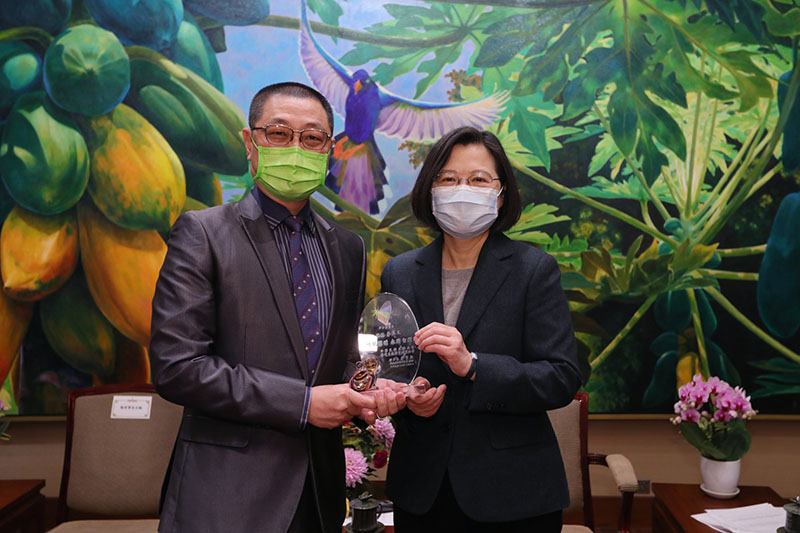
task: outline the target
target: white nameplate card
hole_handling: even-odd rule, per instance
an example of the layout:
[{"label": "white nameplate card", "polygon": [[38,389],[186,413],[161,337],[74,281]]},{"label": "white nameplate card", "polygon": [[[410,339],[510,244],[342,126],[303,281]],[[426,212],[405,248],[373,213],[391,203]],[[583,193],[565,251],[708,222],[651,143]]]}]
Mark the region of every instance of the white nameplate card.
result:
[{"label": "white nameplate card", "polygon": [[151,410],[152,400],[152,396],[116,395],[112,399],[111,419],[149,419]]}]

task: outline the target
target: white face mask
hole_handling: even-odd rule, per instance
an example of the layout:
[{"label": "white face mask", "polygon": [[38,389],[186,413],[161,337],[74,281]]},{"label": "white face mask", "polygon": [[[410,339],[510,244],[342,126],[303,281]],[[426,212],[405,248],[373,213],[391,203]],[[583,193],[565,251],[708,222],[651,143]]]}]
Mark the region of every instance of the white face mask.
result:
[{"label": "white face mask", "polygon": [[484,187],[475,187],[467,185],[436,187],[432,188],[432,210],[434,217],[442,230],[454,237],[461,239],[468,239],[478,235],[489,229],[498,216],[498,198],[502,191],[497,189]]}]

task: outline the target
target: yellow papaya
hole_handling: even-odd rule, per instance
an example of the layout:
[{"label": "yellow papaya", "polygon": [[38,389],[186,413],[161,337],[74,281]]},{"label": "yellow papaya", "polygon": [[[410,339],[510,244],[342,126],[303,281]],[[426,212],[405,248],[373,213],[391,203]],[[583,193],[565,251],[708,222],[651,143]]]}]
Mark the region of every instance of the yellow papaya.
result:
[{"label": "yellow papaya", "polygon": [[113,373],[107,376],[99,375],[94,376],[96,385],[107,384],[138,384],[150,382],[150,368],[147,350],[143,346],[120,335],[117,336],[117,348],[115,369]]},{"label": "yellow papaya", "polygon": [[86,373],[109,374],[114,370],[116,347],[115,330],[97,307],[82,275],[76,274],[61,289],[41,301],[39,309],[43,332],[49,344],[57,354],[73,368]]},{"label": "yellow papaya", "polygon": [[676,378],[677,388],[691,381],[694,375],[700,372],[700,363],[698,354],[695,352],[687,352],[680,357],[676,366]]},{"label": "yellow papaya", "polygon": [[128,230],[115,225],[107,219],[89,201],[83,200],[78,207],[79,240],[81,249],[81,259],[90,291],[99,309],[115,328],[127,337],[144,346],[149,345],[149,338],[151,315],[151,305],[156,283],[167,249],[166,245],[156,230]]},{"label": "yellow papaya", "polygon": [[11,368],[18,356],[19,348],[26,333],[32,316],[33,309],[30,305],[13,300],[0,290],[0,385],[4,382]]},{"label": "yellow papaya", "polygon": [[3,224],[0,236],[0,271],[2,272],[3,288],[7,295],[20,301],[32,301],[40,299],[54,292],[70,278],[77,264],[79,254],[77,224],[73,210],[50,216],[37,215],[18,206],[14,206]]},{"label": "yellow papaya", "polygon": [[106,217],[117,225],[134,230],[145,229],[168,230],[181,212],[186,194],[184,170],[176,154],[161,134],[145,118],[128,106],[120,103],[110,113],[89,119],[86,136],[91,162],[91,176],[87,187],[95,204]]}]

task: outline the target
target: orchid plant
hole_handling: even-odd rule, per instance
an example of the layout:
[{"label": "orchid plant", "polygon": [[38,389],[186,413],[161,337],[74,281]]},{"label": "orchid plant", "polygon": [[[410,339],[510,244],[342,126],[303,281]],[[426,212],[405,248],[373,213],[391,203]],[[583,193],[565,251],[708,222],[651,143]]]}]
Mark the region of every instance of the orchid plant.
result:
[{"label": "orchid plant", "polygon": [[343,426],[343,441],[345,457],[345,479],[347,498],[352,499],[358,497],[367,487],[369,476],[388,463],[389,454],[395,435],[395,430],[390,418],[378,418],[373,425],[367,426],[359,420],[353,420]]},{"label": "orchid plant", "polygon": [[713,376],[706,381],[697,373],[690,382],[679,388],[679,401],[674,405],[675,417],[671,419],[678,427],[684,438],[707,458],[720,461],[737,461],[750,449],[751,435],[744,422],[756,415],[757,411],[753,410],[749,398],[741,387],[732,387],[728,383]]}]

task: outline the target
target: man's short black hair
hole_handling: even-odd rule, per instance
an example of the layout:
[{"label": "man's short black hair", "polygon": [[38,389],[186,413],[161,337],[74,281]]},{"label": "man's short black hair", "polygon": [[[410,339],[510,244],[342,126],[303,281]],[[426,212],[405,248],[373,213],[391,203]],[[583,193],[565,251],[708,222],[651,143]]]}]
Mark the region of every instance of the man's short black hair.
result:
[{"label": "man's short black hair", "polygon": [[432,195],[431,190],[435,179],[450,157],[454,146],[478,144],[486,147],[494,159],[497,173],[503,187],[503,205],[499,210],[498,217],[489,230],[498,233],[510,229],[519,219],[521,212],[521,201],[512,166],[499,140],[493,133],[476,129],[472,127],[460,127],[447,133],[432,147],[423,164],[411,194],[411,203],[413,212],[417,219],[431,228],[441,231],[432,211]]},{"label": "man's short black hair", "polygon": [[259,90],[253,98],[250,107],[248,120],[250,129],[256,126],[256,122],[260,119],[263,112],[264,103],[272,96],[277,95],[282,95],[303,98],[316,99],[322,106],[327,116],[331,133],[333,133],[334,121],[333,112],[330,104],[324,95],[311,87],[301,83],[295,82],[282,82],[266,86]]}]

